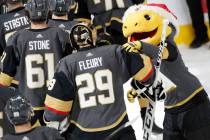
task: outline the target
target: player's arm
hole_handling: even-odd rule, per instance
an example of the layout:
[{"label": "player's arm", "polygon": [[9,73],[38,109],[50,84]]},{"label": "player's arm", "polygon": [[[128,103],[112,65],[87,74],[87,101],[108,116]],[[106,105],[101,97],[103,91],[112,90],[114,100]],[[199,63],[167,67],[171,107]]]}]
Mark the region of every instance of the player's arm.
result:
[{"label": "player's arm", "polygon": [[151,85],[154,81],[155,77],[155,70],[151,60],[150,57],[147,56],[143,54],[128,52],[124,50],[122,50],[121,53],[122,53],[122,57],[125,63],[130,76],[131,77],[132,77],[136,80],[142,83],[147,85]]},{"label": "player's arm", "polygon": [[5,41],[3,31],[3,27],[4,26],[0,25],[0,56],[1,56],[4,50],[5,46]]},{"label": "player's arm", "polygon": [[69,78],[68,77],[68,70],[67,70],[65,62],[64,63],[63,61],[59,63],[53,79],[50,84],[48,88],[48,92],[46,96],[45,103],[46,109],[44,115],[45,119],[47,122],[56,121],[61,121],[65,119],[69,114],[69,113],[71,110],[73,102],[74,95],[73,92],[74,90]]},{"label": "player's arm", "polygon": [[59,40],[62,46],[64,56],[63,54],[63,57],[68,55],[72,53],[73,49],[73,47],[71,45],[70,41],[70,37],[69,33],[68,33],[65,31],[61,29],[60,30],[59,28],[58,33]]},{"label": "player's arm", "polygon": [[[159,48],[160,47],[156,46],[140,41],[135,41],[133,42],[129,42],[123,45],[123,47],[126,51],[133,52],[139,52],[147,55],[153,59],[157,58],[159,50]],[[166,60],[171,61],[175,60],[177,58],[178,54],[177,48],[173,38],[173,36],[169,36],[166,40],[166,45],[167,45],[164,49],[162,55],[163,55],[162,59]]]},{"label": "player's arm", "polygon": [[1,58],[1,66],[0,81],[0,85],[3,86],[10,86],[14,76],[15,76],[17,67],[19,64],[19,57],[18,52],[16,48],[17,47],[13,45],[16,44],[16,40],[15,36],[14,38],[12,37],[10,41],[9,39],[8,45],[5,49]]}]

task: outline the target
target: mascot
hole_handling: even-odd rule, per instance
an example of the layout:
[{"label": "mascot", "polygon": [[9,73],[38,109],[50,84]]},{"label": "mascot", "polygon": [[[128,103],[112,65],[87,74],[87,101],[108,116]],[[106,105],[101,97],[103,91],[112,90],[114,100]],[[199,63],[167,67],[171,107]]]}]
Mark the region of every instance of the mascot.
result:
[{"label": "mascot", "polygon": [[[181,55],[174,40],[174,35],[175,37],[177,31],[176,26],[176,16],[169,10],[165,4],[150,3],[152,4],[145,4],[135,5],[129,8],[125,13],[123,19],[123,33],[125,37],[127,37],[129,42],[132,41],[132,45],[125,45],[123,46],[126,51],[131,51],[145,54],[152,58],[155,61],[159,50],[158,47],[160,43],[163,25],[163,20],[166,19],[170,22],[167,28],[166,33],[166,43],[167,45],[162,54],[162,62],[160,71],[169,79],[176,85],[176,88],[167,92],[167,97],[165,100],[165,114],[164,123],[163,140],[180,140],[185,139],[196,140],[200,139],[205,140],[209,140],[210,136],[210,102],[207,94],[203,87],[197,78],[192,74],[188,70],[184,63]],[[128,100],[132,103],[137,96],[133,91],[128,93]],[[141,108],[147,107],[145,103],[146,98],[142,100],[144,101],[140,100],[140,104]],[[152,44],[153,46],[147,44]]]}]

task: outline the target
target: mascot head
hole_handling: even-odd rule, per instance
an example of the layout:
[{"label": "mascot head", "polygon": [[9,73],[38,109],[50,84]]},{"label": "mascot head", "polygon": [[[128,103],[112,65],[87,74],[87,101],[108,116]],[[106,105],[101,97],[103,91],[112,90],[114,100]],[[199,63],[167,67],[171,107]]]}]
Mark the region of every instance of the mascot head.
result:
[{"label": "mascot head", "polygon": [[[168,19],[170,23],[176,26],[176,16],[169,10],[165,4],[160,4],[152,3],[150,4],[143,4],[131,6],[125,13],[123,19],[123,32],[124,36],[128,38],[130,42],[131,41],[140,40],[147,43],[155,45],[157,45],[160,43],[163,25],[163,21],[164,19]],[[172,29],[169,25],[167,28],[167,36],[168,36],[172,33]]]}]

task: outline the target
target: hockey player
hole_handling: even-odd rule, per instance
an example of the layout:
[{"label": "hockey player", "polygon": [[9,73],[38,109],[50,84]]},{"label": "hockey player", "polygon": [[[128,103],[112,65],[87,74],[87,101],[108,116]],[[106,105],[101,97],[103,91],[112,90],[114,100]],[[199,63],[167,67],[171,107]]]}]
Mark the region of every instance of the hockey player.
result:
[{"label": "hockey player", "polygon": [[[49,8],[49,4],[47,0],[33,0],[27,5],[27,9],[31,20],[31,28],[22,30],[18,32],[8,41],[8,45],[5,50],[4,55],[1,60],[3,67],[2,71],[0,75],[0,84],[3,86],[9,86],[13,77],[16,73],[17,68],[19,65],[21,80],[20,78],[19,90],[31,103],[35,110],[35,114],[32,124],[37,123],[35,124],[43,123],[42,119],[43,117],[44,101],[47,87],[49,80],[53,78],[54,70],[55,66],[60,59],[66,55],[71,52],[69,34],[61,29],[57,28],[48,27],[46,22],[48,14]],[[41,122],[36,121],[39,119]]]},{"label": "hockey player", "polygon": [[63,29],[67,31],[68,32],[70,32],[71,27],[77,23],[76,21],[70,21],[68,18],[68,9],[70,4],[69,1],[65,0],[51,0],[51,5],[52,15],[52,19],[49,20],[48,23],[49,26],[62,28]]},{"label": "hockey player", "polygon": [[142,3],[145,1],[143,0],[75,0],[77,1],[76,16],[75,18],[80,21],[89,22],[90,24],[91,16],[92,14],[93,16],[93,25],[97,30],[98,34],[104,32],[106,32],[115,37],[114,43],[121,44],[123,44],[128,41],[124,38],[124,37],[122,33],[122,17],[126,9],[130,6],[134,4]]},{"label": "hockey player", "polygon": [[0,133],[0,139],[1,139],[3,135],[13,132],[14,132],[13,128],[6,117],[5,116],[4,110],[6,103],[9,99],[10,98],[16,95],[17,95],[15,91],[15,89],[6,87],[0,87],[0,128],[2,128],[2,136]]},{"label": "hockey player", "polygon": [[[137,43],[131,49],[131,46],[125,48],[125,50],[135,50],[141,53],[146,54],[155,60],[157,56],[159,50],[157,46],[160,44],[163,25],[163,20],[167,19],[171,23],[167,26],[166,35],[166,43],[167,45],[163,52],[163,58],[160,71],[169,79],[176,85],[176,88],[168,91],[167,97],[165,101],[165,114],[164,125],[163,140],[196,140],[200,139],[205,140],[210,140],[210,102],[207,94],[197,77],[190,73],[184,63],[181,55],[175,42],[174,41],[174,37],[176,33],[175,22],[176,24],[176,18],[174,14],[168,9],[166,5],[162,4],[154,3],[150,3],[150,4],[134,6],[129,9],[125,14],[123,26],[123,32],[126,37],[129,37],[130,41],[142,40],[143,42],[148,43],[155,45],[155,46],[148,45],[148,46],[143,43]],[[137,95],[133,93],[129,93],[129,100],[132,101]]]},{"label": "hockey player", "polygon": [[[88,27],[81,24],[77,24],[72,29],[70,34],[73,45],[78,47],[78,52],[68,56],[61,60],[59,64],[49,87],[49,92],[46,97],[45,103],[46,107],[45,117],[46,121],[61,121],[70,114],[70,126],[67,133],[68,140],[100,140],[104,139],[114,131],[128,121],[123,94],[123,84],[132,76],[137,80],[141,81],[145,84],[152,84],[154,80],[154,69],[148,56],[124,52],[119,45],[112,45],[108,47],[104,46],[94,48],[93,44],[92,33]],[[115,140],[134,140],[135,138],[132,127],[128,127],[126,131],[116,136]]]},{"label": "hockey player", "polygon": [[3,138],[3,140],[63,140],[65,139],[61,137],[58,131],[52,128],[44,127],[42,127],[32,128],[31,123],[30,121],[34,114],[33,109],[29,101],[19,95],[11,98],[8,101],[5,108],[5,112],[10,122],[14,127],[15,129],[15,133],[5,135]]},{"label": "hockey player", "polygon": [[30,23],[27,16],[26,16],[23,3],[22,4],[22,0],[5,0],[8,8],[8,13],[4,14],[0,16],[0,56],[2,55],[3,51],[4,50],[6,46],[6,42],[7,42],[9,37],[17,31],[21,29],[29,27]]}]

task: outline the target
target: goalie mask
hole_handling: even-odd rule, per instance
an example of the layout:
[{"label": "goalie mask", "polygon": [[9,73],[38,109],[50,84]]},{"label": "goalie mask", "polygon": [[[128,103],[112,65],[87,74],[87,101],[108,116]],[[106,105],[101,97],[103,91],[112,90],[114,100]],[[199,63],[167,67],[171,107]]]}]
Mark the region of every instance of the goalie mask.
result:
[{"label": "goalie mask", "polygon": [[28,100],[24,98],[19,95],[17,96],[15,96],[11,98],[7,101],[7,103],[5,107],[5,112],[11,124],[15,125],[19,125],[27,123],[31,121],[31,117],[34,116],[34,112],[32,107]]},{"label": "goalie mask", "polygon": [[73,26],[70,32],[70,39],[73,47],[77,49],[81,48],[83,46],[87,46],[87,45],[91,46],[95,46],[93,45],[93,41],[92,32],[90,28],[83,24],[77,24]]}]

